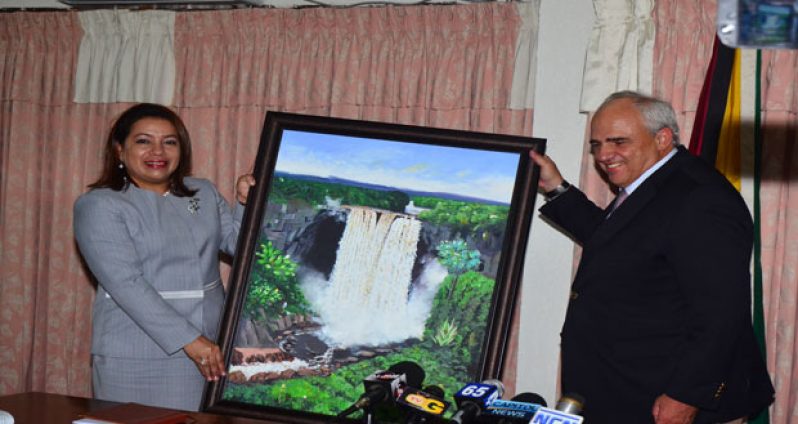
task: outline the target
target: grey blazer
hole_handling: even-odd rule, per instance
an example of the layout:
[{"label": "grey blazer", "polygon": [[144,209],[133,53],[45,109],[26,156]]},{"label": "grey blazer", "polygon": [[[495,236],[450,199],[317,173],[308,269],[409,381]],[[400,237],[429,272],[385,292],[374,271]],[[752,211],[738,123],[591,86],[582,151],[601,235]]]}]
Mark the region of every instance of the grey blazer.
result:
[{"label": "grey blazer", "polygon": [[80,251],[99,284],[93,310],[92,354],[125,358],[165,358],[184,354],[181,348],[202,334],[214,341],[224,299],[224,292],[220,279],[218,250],[233,254],[244,208],[237,205],[235,215],[210,181],[186,177],[185,182],[189,188],[199,189],[194,197],[163,196],[131,185],[127,190],[95,189],[79,197],[74,206],[74,232]]}]

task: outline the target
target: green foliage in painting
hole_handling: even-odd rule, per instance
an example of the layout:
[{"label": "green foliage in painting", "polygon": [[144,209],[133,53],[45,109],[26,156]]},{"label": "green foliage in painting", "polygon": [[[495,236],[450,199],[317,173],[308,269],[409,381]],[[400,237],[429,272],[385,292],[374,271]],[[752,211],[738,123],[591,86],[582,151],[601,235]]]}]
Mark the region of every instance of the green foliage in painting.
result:
[{"label": "green foliage in painting", "polygon": [[[478,354],[481,350],[494,285],[494,281],[476,272],[469,271],[463,274],[452,299],[446,298],[452,284],[452,277],[448,276],[441,284],[434,300],[431,315],[426,324],[424,340],[390,354],[376,357],[340,367],[328,376],[295,377],[263,383],[243,384],[226,383],[223,399],[290,410],[298,410],[334,416],[356,401],[362,390],[362,380],[376,370],[384,370],[401,361],[412,361],[420,365],[425,372],[428,380],[441,386],[447,394],[447,400],[453,402],[452,396],[467,381],[479,374]],[[390,411],[380,411],[380,422],[402,422],[390,416]]]},{"label": "green foliage in painting", "polygon": [[453,320],[447,320],[442,323],[438,328],[433,340],[437,345],[442,347],[450,345],[455,339],[457,335],[457,327]]},{"label": "green foliage in painting", "polygon": [[294,199],[298,199],[313,205],[324,205],[330,200],[336,200],[342,204],[364,206],[399,212],[403,212],[410,199],[406,193],[395,190],[379,190],[342,184],[287,177],[283,176],[278,176],[272,180],[271,191],[269,195],[269,202],[275,204],[285,204]]},{"label": "green foliage in painting", "polygon": [[447,226],[465,234],[494,233],[504,232],[509,211],[508,206],[458,201],[429,197],[416,196],[412,198],[415,206],[430,209],[420,213],[418,218],[433,224]]},{"label": "green foliage in painting", "polygon": [[491,279],[477,272],[469,271],[459,277],[459,283],[455,286],[453,276],[448,276],[440,286],[434,299],[431,314],[426,323],[424,337],[425,343],[436,343],[437,333],[442,326],[453,325],[457,328],[452,340],[447,347],[451,352],[451,364],[462,364],[467,375],[475,375],[478,370],[479,358],[473,355],[481,350],[495,282]]},{"label": "green foliage in painting", "polygon": [[468,271],[477,270],[480,264],[480,252],[474,249],[470,249],[465,241],[460,239],[449,241],[442,241],[437,247],[439,261],[447,270],[449,274],[458,276]]},{"label": "green foliage in painting", "polygon": [[[312,376],[296,376],[266,382],[237,384],[229,382],[225,385],[223,399],[251,404],[279,408],[286,411],[303,411],[334,416],[356,401],[363,388],[363,379],[376,370],[384,370],[401,361],[413,361],[424,369],[428,382],[440,385],[447,394],[447,400],[453,402],[452,396],[465,382],[474,380],[480,371],[480,359],[495,281],[475,271],[479,264],[479,252],[469,249],[463,240],[455,240],[438,246],[441,261],[451,273],[439,284],[421,340],[417,340],[391,353],[341,366],[328,375]],[[260,246],[253,269],[253,281],[246,307],[252,309],[278,311],[288,305],[308,305],[296,283],[296,265],[268,242]],[[387,409],[377,411],[377,422],[403,422],[403,418]]]},{"label": "green foliage in painting", "polygon": [[287,314],[304,314],[309,312],[309,305],[299,286],[296,274],[297,264],[272,245],[270,240],[260,244],[255,254],[255,259],[250,278],[250,285],[244,308],[244,313],[251,317],[265,318],[281,316]]},{"label": "green foliage in painting", "polygon": [[[328,376],[317,376],[279,380],[258,384],[238,384],[228,383],[223,394],[224,399],[259,405],[263,405],[292,410],[299,410],[334,416],[356,401],[363,389],[363,379],[377,370],[384,370],[401,361],[412,361],[420,365],[428,376],[434,376],[435,383],[441,385],[449,397],[448,401],[453,402],[452,396],[462,385],[466,376],[461,373],[462,370],[451,366],[452,357],[445,351],[428,350],[420,345],[406,348],[394,353],[365,360],[340,368]],[[395,422],[388,417],[380,417],[379,422]],[[391,411],[380,411],[380,413],[390,416]]]},{"label": "green foliage in painting", "polygon": [[447,270],[450,275],[454,279],[449,291],[449,297],[451,297],[457,285],[459,276],[466,272],[477,270],[480,264],[480,251],[470,249],[464,240],[459,239],[451,241],[442,241],[437,247],[437,252],[438,260]]},{"label": "green foliage in painting", "polygon": [[440,198],[435,197],[421,196],[412,196],[411,199],[414,203],[415,206],[423,208],[432,209],[436,207],[439,202],[445,202],[445,200]]},{"label": "green foliage in painting", "polygon": [[387,369],[390,365],[386,357],[379,357],[340,368],[328,376],[317,376],[279,380],[263,384],[241,385],[232,384],[227,387],[224,394],[224,399],[237,400],[262,405],[268,405],[286,409],[308,411],[322,414],[335,415],[356,400],[361,389],[363,379],[378,369]]}]

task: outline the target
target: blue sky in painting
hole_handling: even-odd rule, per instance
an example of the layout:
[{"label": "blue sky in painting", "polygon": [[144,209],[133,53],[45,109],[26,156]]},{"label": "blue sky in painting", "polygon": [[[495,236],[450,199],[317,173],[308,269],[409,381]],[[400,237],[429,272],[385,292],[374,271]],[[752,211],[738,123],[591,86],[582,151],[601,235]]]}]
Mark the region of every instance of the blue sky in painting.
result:
[{"label": "blue sky in painting", "polygon": [[461,148],[398,142],[286,130],[283,134],[275,171],[326,177],[336,177],[369,183],[422,191],[450,193],[502,202],[510,204],[518,162],[518,154]]}]

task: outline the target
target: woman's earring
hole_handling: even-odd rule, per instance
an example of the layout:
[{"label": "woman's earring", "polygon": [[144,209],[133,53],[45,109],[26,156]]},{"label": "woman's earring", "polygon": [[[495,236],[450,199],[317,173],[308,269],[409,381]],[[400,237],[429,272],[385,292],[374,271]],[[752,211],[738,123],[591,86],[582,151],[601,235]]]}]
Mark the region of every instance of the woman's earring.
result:
[{"label": "woman's earring", "polygon": [[123,175],[123,181],[125,185],[129,182],[128,181],[127,172],[126,174],[124,163],[120,162],[118,166],[118,167],[120,171]]}]

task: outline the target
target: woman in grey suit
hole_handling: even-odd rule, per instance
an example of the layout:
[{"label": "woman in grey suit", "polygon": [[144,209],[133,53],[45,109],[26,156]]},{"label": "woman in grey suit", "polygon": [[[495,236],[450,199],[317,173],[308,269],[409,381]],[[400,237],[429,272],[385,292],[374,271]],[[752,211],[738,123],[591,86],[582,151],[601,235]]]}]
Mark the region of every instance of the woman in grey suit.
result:
[{"label": "woman in grey suit", "polygon": [[224,299],[219,270],[218,251],[233,254],[249,185],[254,184],[251,176],[241,177],[237,186],[239,199],[233,212],[210,181],[188,177],[191,165],[191,144],[185,125],[175,113],[164,106],[144,103],[131,107],[118,118],[107,139],[103,174],[74,205],[74,233],[81,252],[99,285],[93,311],[92,361],[94,394],[96,398],[189,410],[198,410],[205,380],[216,380],[225,373],[220,348],[214,343]]}]

